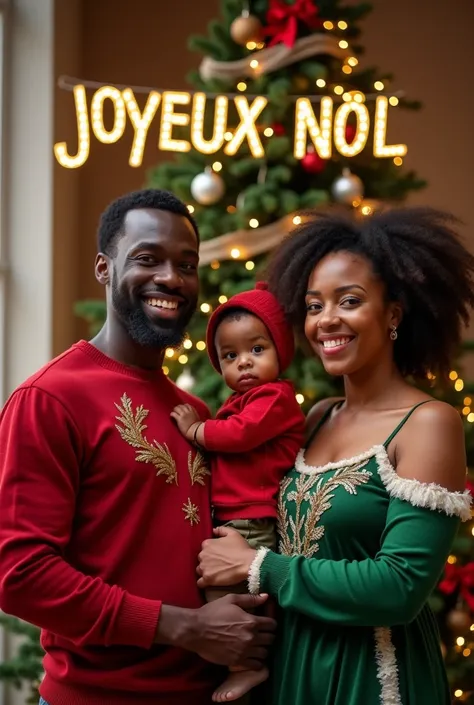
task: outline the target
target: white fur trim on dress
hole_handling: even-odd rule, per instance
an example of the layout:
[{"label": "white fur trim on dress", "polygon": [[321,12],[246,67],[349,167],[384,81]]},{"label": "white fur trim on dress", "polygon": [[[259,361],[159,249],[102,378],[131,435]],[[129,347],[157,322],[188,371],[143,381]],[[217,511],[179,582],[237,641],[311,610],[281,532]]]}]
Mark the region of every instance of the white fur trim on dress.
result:
[{"label": "white fur trim on dress", "polygon": [[451,491],[444,487],[435,483],[424,483],[414,479],[399,477],[391,464],[384,446],[379,446],[376,455],[379,475],[389,495],[396,498],[407,501],[412,505],[442,512],[450,516],[458,516],[463,522],[471,519],[471,496],[468,491],[460,492]]},{"label": "white fur trim on dress", "polygon": [[382,446],[373,446],[372,448],[356,456],[349,458],[345,458],[335,462],[329,462],[321,466],[311,466],[306,464],[305,459],[305,449],[303,448],[298,452],[295,464],[295,469],[300,473],[310,475],[322,474],[329,471],[336,470],[359,464],[373,457]]},{"label": "white fur trim on dress", "polygon": [[377,667],[377,677],[381,686],[380,701],[381,705],[402,705],[399,687],[398,668],[396,658],[395,648],[392,642],[390,628],[384,627],[378,627],[374,629],[375,641],[375,647]]},{"label": "white fur trim on dress", "polygon": [[262,546],[258,549],[254,559],[250,566],[248,574],[248,589],[250,594],[258,595],[260,592],[260,573],[262,564],[269,550],[267,547]]}]

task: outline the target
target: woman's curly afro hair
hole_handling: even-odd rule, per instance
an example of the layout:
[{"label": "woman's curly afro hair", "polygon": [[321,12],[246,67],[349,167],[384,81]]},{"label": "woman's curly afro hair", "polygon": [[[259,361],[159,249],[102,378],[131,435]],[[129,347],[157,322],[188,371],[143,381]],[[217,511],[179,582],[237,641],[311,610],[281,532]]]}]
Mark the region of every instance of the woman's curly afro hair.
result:
[{"label": "woman's curly afro hair", "polygon": [[343,251],[354,253],[365,258],[370,262],[375,273],[385,284],[387,300],[399,302],[404,310],[394,350],[396,364],[403,375],[421,379],[429,373],[444,375],[449,371],[452,358],[461,340],[463,324],[468,325],[471,308],[474,304],[474,258],[461,242],[454,229],[459,222],[451,215],[428,207],[390,209],[363,219],[354,219],[336,212],[329,212],[312,217],[289,235],[275,253],[269,265],[268,274],[269,288],[276,295],[289,319],[301,334],[304,330],[305,312],[305,297],[309,277],[315,266],[328,254]]}]

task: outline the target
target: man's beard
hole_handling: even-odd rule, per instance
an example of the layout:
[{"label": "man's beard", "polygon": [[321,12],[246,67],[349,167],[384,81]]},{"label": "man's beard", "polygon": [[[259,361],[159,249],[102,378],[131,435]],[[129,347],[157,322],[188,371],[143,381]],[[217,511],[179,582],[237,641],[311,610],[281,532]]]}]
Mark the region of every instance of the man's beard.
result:
[{"label": "man's beard", "polygon": [[194,307],[189,307],[178,320],[170,321],[163,320],[161,325],[152,323],[145,313],[140,304],[134,305],[130,299],[119,290],[115,270],[112,277],[111,293],[113,306],[125,328],[133,341],[141,346],[158,349],[177,347],[181,344],[185,336],[186,328],[194,312]]}]

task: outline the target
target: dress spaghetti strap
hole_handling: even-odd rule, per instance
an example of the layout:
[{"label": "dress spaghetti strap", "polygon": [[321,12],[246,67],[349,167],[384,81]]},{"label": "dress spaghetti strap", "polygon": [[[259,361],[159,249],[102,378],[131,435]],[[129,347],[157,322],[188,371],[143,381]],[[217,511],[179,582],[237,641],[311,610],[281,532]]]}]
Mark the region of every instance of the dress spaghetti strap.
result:
[{"label": "dress spaghetti strap", "polygon": [[335,402],[328,407],[319,420],[310,435],[304,446],[305,449],[310,445],[317,433],[324,424],[328,419],[333,411],[337,406],[342,404],[344,401],[343,399]]},{"label": "dress spaghetti strap", "polygon": [[[320,429],[326,422],[336,407],[341,405],[344,403],[344,399],[335,402],[329,406],[320,419],[311,433],[305,445],[305,449],[309,446]],[[417,404],[410,409],[384,443],[383,446],[387,449],[389,445],[417,408],[425,404],[435,401],[437,399],[428,399]]]},{"label": "dress spaghetti strap", "polygon": [[423,405],[437,400],[435,399],[430,399],[421,402],[412,407],[405,416],[396,427],[383,444],[386,450],[388,446],[398,433],[405,424],[416,409]]}]

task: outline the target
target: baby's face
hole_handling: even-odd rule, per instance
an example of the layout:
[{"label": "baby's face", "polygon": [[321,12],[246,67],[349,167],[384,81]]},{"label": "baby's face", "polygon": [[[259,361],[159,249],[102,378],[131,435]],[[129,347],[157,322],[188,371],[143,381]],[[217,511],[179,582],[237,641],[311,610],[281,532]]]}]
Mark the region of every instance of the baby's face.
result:
[{"label": "baby's face", "polygon": [[222,321],[217,328],[215,341],[223,377],[228,387],[237,392],[243,393],[253,388],[277,380],[279,373],[279,364],[276,348],[266,326],[259,318],[251,314],[242,313]]}]

